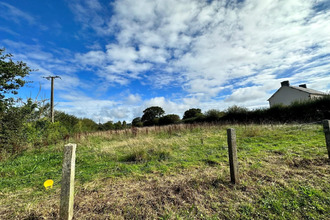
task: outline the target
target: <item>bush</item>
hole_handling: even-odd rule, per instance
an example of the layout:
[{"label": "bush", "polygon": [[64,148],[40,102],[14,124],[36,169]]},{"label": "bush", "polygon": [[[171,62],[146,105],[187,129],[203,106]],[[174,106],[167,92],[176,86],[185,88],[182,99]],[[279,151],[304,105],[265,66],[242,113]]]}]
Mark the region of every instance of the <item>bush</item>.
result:
[{"label": "bush", "polygon": [[211,109],[204,113],[204,120],[207,122],[218,122],[222,116],[223,117],[225,114],[225,113],[215,109]]},{"label": "bush", "polygon": [[300,122],[305,123],[319,121],[330,118],[330,96],[326,96],[319,99],[302,102],[296,102],[288,106],[278,105],[265,109],[259,109],[250,111],[245,108],[240,107],[236,106],[231,107],[226,111],[225,116],[221,118],[221,122],[248,123],[285,123]]},{"label": "bush", "polygon": [[159,125],[165,125],[174,124],[180,122],[180,117],[178,115],[172,114],[168,114],[170,115],[166,115],[160,118],[159,119]]},{"label": "bush", "polygon": [[55,115],[54,119],[56,122],[60,122],[62,126],[64,126],[67,130],[71,134],[75,132],[74,127],[78,124],[79,120],[76,116],[70,115],[66,113],[59,111],[55,111]]},{"label": "bush", "polygon": [[22,109],[18,107],[11,107],[6,110],[6,111],[1,113],[0,122],[0,147],[1,151],[3,150],[12,154],[18,153],[23,150],[23,146],[25,145],[26,141],[24,137],[23,128],[23,123],[25,119]]},{"label": "bush", "polygon": [[78,122],[74,127],[74,129],[73,129],[75,133],[84,132],[90,132],[97,131],[99,127],[98,124],[96,124],[93,120],[85,118],[81,119],[80,118]]},{"label": "bush", "polygon": [[154,119],[146,121],[143,122],[143,126],[151,126],[158,125],[159,119],[160,118],[154,118]]}]

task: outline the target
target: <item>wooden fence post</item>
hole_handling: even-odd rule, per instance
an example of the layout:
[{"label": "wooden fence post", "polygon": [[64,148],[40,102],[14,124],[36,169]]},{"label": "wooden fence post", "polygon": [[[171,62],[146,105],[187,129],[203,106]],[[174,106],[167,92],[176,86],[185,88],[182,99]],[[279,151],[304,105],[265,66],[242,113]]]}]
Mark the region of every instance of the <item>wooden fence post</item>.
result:
[{"label": "wooden fence post", "polygon": [[328,153],[329,160],[330,158],[330,120],[323,120],[323,126],[325,135],[326,145]]},{"label": "wooden fence post", "polygon": [[73,214],[74,192],[74,187],[75,165],[75,158],[76,144],[67,144],[64,148],[64,154],[62,172],[61,192],[60,211],[60,219],[63,220],[70,220],[73,218]]},{"label": "wooden fence post", "polygon": [[227,136],[228,150],[229,156],[230,170],[231,182],[234,184],[239,183],[238,170],[237,152],[236,137],[235,129],[229,128],[231,129],[227,129]]}]

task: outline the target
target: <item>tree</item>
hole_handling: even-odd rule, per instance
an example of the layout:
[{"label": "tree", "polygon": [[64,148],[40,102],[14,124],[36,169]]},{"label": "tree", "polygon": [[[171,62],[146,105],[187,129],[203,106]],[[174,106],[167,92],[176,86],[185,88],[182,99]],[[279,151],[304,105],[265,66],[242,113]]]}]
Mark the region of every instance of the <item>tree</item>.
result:
[{"label": "tree", "polygon": [[13,100],[12,98],[6,98],[6,94],[12,94],[16,95],[18,92],[16,91],[26,83],[26,81],[22,79],[29,74],[31,70],[27,65],[27,64],[21,61],[16,62],[16,63],[12,61],[11,57],[14,57],[10,54],[4,54],[2,53],[6,50],[4,49],[0,49],[0,112],[4,110],[4,108],[10,104]]},{"label": "tree", "polygon": [[143,113],[144,113],[141,119],[142,122],[145,122],[155,120],[153,119],[158,118],[164,115],[165,113],[165,112],[161,107],[155,106],[151,106],[153,107],[150,107],[144,110]]},{"label": "tree", "polygon": [[142,120],[141,122],[141,117],[137,117],[133,119],[132,122],[132,126],[135,127],[142,127],[143,125]]},{"label": "tree", "polygon": [[160,118],[159,119],[159,125],[166,125],[178,123],[180,121],[180,117],[178,115],[174,114],[168,114],[170,115],[166,115]]},{"label": "tree", "polygon": [[197,117],[201,115],[202,114],[201,109],[197,108],[194,108],[190,109],[186,111],[185,112],[183,117],[183,121],[185,119]]},{"label": "tree", "polygon": [[119,122],[114,123],[114,128],[117,130],[122,129],[122,125],[121,121],[117,121]]},{"label": "tree", "polygon": [[103,129],[106,130],[110,130],[114,129],[114,125],[112,121],[109,121],[103,124]]},{"label": "tree", "polygon": [[125,120],[122,122],[122,128],[125,129],[127,128],[127,124]]},{"label": "tree", "polygon": [[21,61],[14,63],[11,58],[13,56],[10,54],[3,54],[6,49],[0,49],[0,152],[3,149],[8,152],[15,153],[21,150],[21,148],[24,144],[25,138],[23,130],[24,128],[24,123],[29,120],[30,114],[35,112],[36,104],[29,99],[22,107],[18,107],[14,105],[14,98],[7,98],[6,95],[11,94],[15,95],[19,92],[16,91],[23,86],[26,82],[23,78],[30,73],[31,69],[23,62]]},{"label": "tree", "polygon": [[212,110],[207,110],[209,111],[205,112],[204,116],[205,114],[205,120],[209,122],[214,122],[219,121],[219,119],[225,115],[225,113],[221,111],[214,109],[210,109]]}]

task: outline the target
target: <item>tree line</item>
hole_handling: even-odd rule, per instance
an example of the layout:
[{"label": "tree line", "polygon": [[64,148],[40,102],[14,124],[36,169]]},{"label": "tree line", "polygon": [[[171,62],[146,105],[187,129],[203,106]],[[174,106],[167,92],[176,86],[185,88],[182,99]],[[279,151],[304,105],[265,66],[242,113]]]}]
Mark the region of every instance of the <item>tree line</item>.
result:
[{"label": "tree line", "polygon": [[325,119],[330,119],[330,95],[318,99],[301,102],[295,102],[288,106],[281,105],[277,105],[270,108],[262,108],[250,110],[244,107],[237,106],[235,105],[230,107],[223,111],[212,109],[202,113],[202,110],[198,108],[192,108],[184,112],[182,119],[177,115],[173,114],[166,115],[163,109],[157,106],[149,107],[143,111],[143,116],[134,118],[131,124],[136,127],[159,125],[157,126],[181,123],[185,123],[189,124],[196,123],[207,123],[230,124],[228,123],[245,124],[251,123],[258,124],[281,123],[302,123],[319,122]]}]

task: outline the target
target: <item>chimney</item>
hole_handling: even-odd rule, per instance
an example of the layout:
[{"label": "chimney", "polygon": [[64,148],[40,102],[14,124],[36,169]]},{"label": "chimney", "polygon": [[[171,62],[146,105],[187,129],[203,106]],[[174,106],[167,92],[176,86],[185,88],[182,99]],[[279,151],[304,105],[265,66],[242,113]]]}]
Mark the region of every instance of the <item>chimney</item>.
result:
[{"label": "chimney", "polygon": [[307,88],[307,85],[306,84],[302,84],[300,85],[299,86],[299,87],[306,88]]},{"label": "chimney", "polygon": [[289,81],[284,81],[282,82],[281,83],[282,88],[284,86],[290,86]]}]

